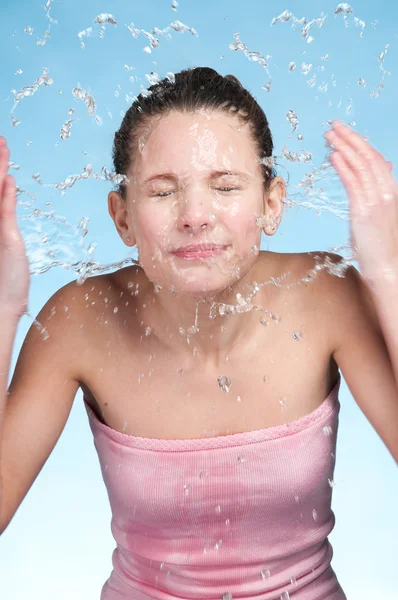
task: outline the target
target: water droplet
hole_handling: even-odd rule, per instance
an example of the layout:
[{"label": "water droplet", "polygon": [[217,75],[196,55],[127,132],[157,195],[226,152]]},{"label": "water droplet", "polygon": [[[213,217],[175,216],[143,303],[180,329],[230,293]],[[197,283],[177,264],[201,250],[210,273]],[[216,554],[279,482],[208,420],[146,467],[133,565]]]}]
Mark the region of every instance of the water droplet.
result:
[{"label": "water droplet", "polygon": [[223,543],[221,539],[217,541],[214,545],[214,550],[218,550],[222,547],[222,543]]},{"label": "water droplet", "polygon": [[116,307],[113,309],[113,313],[116,314],[118,311],[118,307]]},{"label": "water droplet", "polygon": [[310,64],[302,63],[301,68],[300,66],[300,71],[305,75],[307,75],[311,69],[312,68],[312,64]]},{"label": "water droplet", "polygon": [[295,585],[297,585],[296,577],[294,576],[293,575],[290,579],[290,582]]},{"label": "water droplet", "polygon": [[209,477],[208,472],[206,471],[201,471],[199,475],[199,478],[202,480],[208,479]]},{"label": "water droplet", "polygon": [[260,215],[262,216],[257,217],[255,223],[257,227],[263,228],[266,224],[266,219],[264,215]]},{"label": "water droplet", "polygon": [[281,397],[279,401],[282,411],[285,411],[287,408],[287,402],[286,397]]},{"label": "water droplet", "polygon": [[219,504],[215,509],[215,511],[217,514],[221,513],[221,508]]},{"label": "water droplet", "polygon": [[233,598],[232,593],[228,592],[227,592],[222,595],[222,600],[232,600]]},{"label": "water droplet", "polygon": [[293,339],[300,341],[302,338],[303,340],[303,334],[301,330],[294,332],[293,333]]},{"label": "water droplet", "polygon": [[336,485],[335,484],[334,480],[332,480],[328,479],[329,486],[332,488]]},{"label": "water droplet", "polygon": [[263,317],[260,318],[260,323],[265,326],[268,326],[269,324],[269,322]]},{"label": "water droplet", "polygon": [[237,396],[237,402],[241,403],[239,402],[241,402],[241,397],[239,396]]},{"label": "water droplet", "polygon": [[267,570],[261,570],[261,572],[260,573],[263,580],[265,579],[269,579],[271,574],[269,569],[265,569]]},{"label": "water droplet", "polygon": [[231,384],[231,379],[227,376],[219,376],[218,379],[218,383],[220,388],[223,392],[227,392],[230,390]]},{"label": "water droplet", "polygon": [[329,437],[332,433],[332,429],[330,425],[323,427],[323,434],[327,437]]},{"label": "water droplet", "polygon": [[317,521],[317,512],[314,508],[312,512],[313,520],[316,521]]},{"label": "water droplet", "polygon": [[151,334],[152,330],[151,327],[147,326],[145,330],[145,336],[147,337]]},{"label": "water droplet", "polygon": [[263,377],[263,382],[266,383],[268,382],[268,377],[269,376],[265,375]]},{"label": "water droplet", "polygon": [[50,336],[49,337],[48,331],[47,329],[43,327],[40,332],[41,335],[43,340],[44,341],[48,340]]},{"label": "water droplet", "polygon": [[280,600],[288,600],[290,599],[290,595],[288,591],[286,591],[280,596]]},{"label": "water droplet", "polygon": [[226,519],[225,524],[227,526],[231,525],[230,524],[230,519]]},{"label": "water droplet", "polygon": [[185,495],[191,494],[190,493],[192,489],[192,486],[190,485],[185,484],[184,487],[184,491]]}]

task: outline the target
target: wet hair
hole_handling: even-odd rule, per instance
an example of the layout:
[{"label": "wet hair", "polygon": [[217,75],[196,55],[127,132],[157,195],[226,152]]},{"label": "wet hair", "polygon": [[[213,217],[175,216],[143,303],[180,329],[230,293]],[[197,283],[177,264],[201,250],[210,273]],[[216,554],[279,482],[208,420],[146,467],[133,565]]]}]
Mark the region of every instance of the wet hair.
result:
[{"label": "wet hair", "polygon": [[[261,162],[265,188],[268,189],[270,182],[276,175],[272,167],[272,161],[263,159],[272,156],[273,142],[266,115],[249,91],[245,89],[237,78],[232,75],[223,76],[211,68],[205,67],[189,68],[175,74],[170,74],[160,81],[151,86],[137,97],[126,113],[119,129],[115,134],[112,154],[115,172],[125,177],[134,159],[134,153],[138,146],[139,138],[149,126],[151,118],[166,115],[173,111],[190,113],[198,110],[209,109],[224,111],[229,114],[236,114],[245,123],[249,123],[257,154]],[[126,198],[126,183],[122,180],[117,190],[125,201]]]}]

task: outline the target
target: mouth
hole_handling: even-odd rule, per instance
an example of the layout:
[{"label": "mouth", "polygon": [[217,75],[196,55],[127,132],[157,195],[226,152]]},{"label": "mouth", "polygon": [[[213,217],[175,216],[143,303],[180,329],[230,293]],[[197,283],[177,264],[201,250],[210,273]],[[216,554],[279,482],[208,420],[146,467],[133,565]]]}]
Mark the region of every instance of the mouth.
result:
[{"label": "mouth", "polygon": [[190,245],[182,247],[172,251],[171,253],[178,258],[186,260],[197,260],[209,258],[222,254],[228,247],[228,245],[204,244],[200,244],[198,245]]}]

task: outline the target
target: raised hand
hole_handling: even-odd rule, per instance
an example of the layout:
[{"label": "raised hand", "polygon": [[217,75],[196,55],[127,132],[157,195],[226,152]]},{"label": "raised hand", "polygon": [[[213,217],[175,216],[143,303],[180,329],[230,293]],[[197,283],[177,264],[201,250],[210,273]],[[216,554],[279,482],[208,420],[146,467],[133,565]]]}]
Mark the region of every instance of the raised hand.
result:
[{"label": "raised hand", "polygon": [[6,139],[0,136],[0,319],[10,316],[21,317],[26,311],[28,299],[30,274],[28,261],[24,242],[17,223],[16,212],[16,187],[14,178],[8,174],[9,154]]},{"label": "raised hand", "polygon": [[325,137],[332,146],[334,151],[330,156],[330,160],[345,186],[350,201],[351,233],[352,242],[365,279],[371,282],[386,278],[392,280],[398,277],[398,186],[392,174],[392,165],[361,136],[338,121],[332,123],[333,129],[326,132]]}]

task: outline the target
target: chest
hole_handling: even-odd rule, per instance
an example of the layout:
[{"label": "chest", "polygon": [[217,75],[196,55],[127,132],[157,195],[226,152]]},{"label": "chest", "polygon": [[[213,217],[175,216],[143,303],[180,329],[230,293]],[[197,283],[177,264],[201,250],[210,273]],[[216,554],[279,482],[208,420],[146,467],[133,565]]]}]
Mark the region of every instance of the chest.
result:
[{"label": "chest", "polygon": [[218,363],[209,364],[194,350],[180,354],[166,351],[149,337],[142,337],[134,348],[128,336],[115,329],[102,336],[98,332],[90,347],[84,379],[81,385],[86,400],[101,420],[114,429],[135,436],[163,439],[188,439],[220,436],[276,426],[301,418],[318,408],[329,394],[337,380],[338,370],[332,356],[333,350],[330,321],[325,311],[310,311],[308,303],[296,301],[294,308],[286,306],[282,321],[265,327],[259,322],[259,331],[252,342],[227,355],[220,355]]}]

